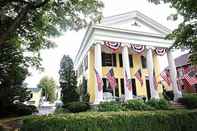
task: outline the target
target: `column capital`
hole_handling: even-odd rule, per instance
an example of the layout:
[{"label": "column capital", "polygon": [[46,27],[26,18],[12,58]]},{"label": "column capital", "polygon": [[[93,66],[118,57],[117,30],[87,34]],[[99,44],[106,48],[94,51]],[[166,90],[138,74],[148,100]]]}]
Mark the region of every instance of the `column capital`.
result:
[{"label": "column capital", "polygon": [[152,50],[156,48],[152,46],[146,46],[146,49],[149,49],[147,50],[152,49]]},{"label": "column capital", "polygon": [[122,43],[122,47],[129,47],[131,45],[128,43]]}]

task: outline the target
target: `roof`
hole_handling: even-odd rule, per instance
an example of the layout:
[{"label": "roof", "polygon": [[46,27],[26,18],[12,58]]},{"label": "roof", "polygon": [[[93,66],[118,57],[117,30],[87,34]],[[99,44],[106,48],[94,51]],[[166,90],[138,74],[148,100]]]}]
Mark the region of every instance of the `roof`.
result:
[{"label": "roof", "polygon": [[185,53],[187,54],[184,54],[180,56],[175,59],[175,63],[176,67],[184,66],[185,65],[189,64],[188,60],[189,56],[189,53]]},{"label": "roof", "polygon": [[[171,30],[145,15],[138,11],[133,11],[121,14],[103,18],[100,23],[92,24],[88,26],[85,34],[78,51],[74,61],[74,68],[77,69],[81,64],[87,53],[89,49],[95,42],[99,42],[103,40],[109,40],[127,43],[136,43],[151,46],[165,47],[166,48],[170,47],[173,43],[171,40],[167,40],[166,41],[165,36],[171,32]],[[136,27],[137,26],[133,26],[133,22],[137,22],[140,26]]]}]

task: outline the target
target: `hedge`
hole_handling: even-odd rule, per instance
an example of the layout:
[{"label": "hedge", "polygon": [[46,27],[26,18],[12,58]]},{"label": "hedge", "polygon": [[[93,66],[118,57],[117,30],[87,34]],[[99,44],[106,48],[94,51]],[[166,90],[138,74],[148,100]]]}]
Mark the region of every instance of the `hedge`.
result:
[{"label": "hedge", "polygon": [[174,110],[172,111],[147,111],[139,112],[141,111],[118,112],[92,112],[73,114],[58,115],[40,116],[35,116],[25,119],[22,127],[20,131],[197,131],[197,125],[196,123],[197,119],[197,110],[189,111],[180,111]]}]

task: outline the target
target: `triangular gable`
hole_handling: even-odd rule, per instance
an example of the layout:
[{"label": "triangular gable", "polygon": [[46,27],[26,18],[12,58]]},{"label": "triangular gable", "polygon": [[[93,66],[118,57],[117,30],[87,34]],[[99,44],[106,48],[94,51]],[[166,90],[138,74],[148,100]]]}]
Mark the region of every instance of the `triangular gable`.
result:
[{"label": "triangular gable", "polygon": [[115,28],[119,28],[121,29],[137,31],[141,32],[145,32],[149,33],[165,35],[169,33],[170,31],[170,29],[169,29],[164,26],[160,24],[154,20],[141,13],[138,11],[133,11],[131,12],[130,12],[118,15],[107,17],[103,19],[99,25]]}]

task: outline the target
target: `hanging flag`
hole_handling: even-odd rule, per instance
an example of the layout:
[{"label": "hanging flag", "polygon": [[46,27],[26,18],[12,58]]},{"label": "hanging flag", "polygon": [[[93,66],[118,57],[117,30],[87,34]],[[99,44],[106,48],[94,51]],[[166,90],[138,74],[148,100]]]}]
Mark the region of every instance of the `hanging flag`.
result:
[{"label": "hanging flag", "polygon": [[157,55],[162,56],[166,53],[166,49],[164,48],[156,48],[155,51]]},{"label": "hanging flag", "polygon": [[139,53],[140,53],[144,52],[145,48],[145,46],[144,45],[132,44],[131,43],[131,48],[132,48],[134,52]]},{"label": "hanging flag", "polygon": [[165,69],[164,71],[160,73],[160,75],[163,79],[168,85],[169,87],[171,83],[172,82],[170,77],[170,73],[169,69]]},{"label": "hanging flag", "polygon": [[126,70],[125,71],[125,76],[126,82],[126,86],[130,92],[132,89],[132,83],[131,79],[128,79],[128,76]]},{"label": "hanging flag", "polygon": [[116,80],[114,76],[113,68],[111,68],[107,74],[107,78],[109,82],[111,88],[114,89],[117,85]]},{"label": "hanging flag", "polygon": [[184,78],[189,85],[191,86],[195,84],[197,84],[197,81],[196,72],[192,70],[190,72],[184,75]]},{"label": "hanging flag", "polygon": [[114,51],[118,50],[121,46],[121,42],[105,41],[104,40],[104,45],[113,50]]},{"label": "hanging flag", "polygon": [[153,78],[155,90],[157,90],[158,84],[156,78],[155,70],[153,70]]},{"label": "hanging flag", "polygon": [[103,83],[102,79],[96,69],[95,70],[96,77],[98,89],[100,92],[103,88]]},{"label": "hanging flag", "polygon": [[135,72],[135,76],[139,81],[141,85],[142,86],[143,86],[143,82],[141,69],[138,69],[136,73]]}]

